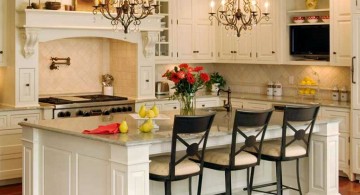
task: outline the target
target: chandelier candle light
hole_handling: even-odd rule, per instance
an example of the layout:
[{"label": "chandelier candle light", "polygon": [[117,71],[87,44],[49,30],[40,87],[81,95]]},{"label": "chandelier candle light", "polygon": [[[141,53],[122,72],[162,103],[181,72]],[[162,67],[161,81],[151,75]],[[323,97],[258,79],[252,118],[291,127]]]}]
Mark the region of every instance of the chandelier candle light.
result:
[{"label": "chandelier candle light", "polygon": [[237,34],[237,37],[240,37],[241,31],[244,30],[250,30],[264,18],[267,22],[269,19],[269,4],[268,0],[264,0],[264,12],[262,12],[256,0],[220,0],[220,5],[214,13],[215,6],[215,2],[216,1],[212,0],[210,4],[211,9],[209,18],[212,23],[214,17],[218,22],[218,24],[224,25],[226,30],[235,30]]},{"label": "chandelier candle light", "polygon": [[129,33],[129,27],[132,23],[135,27],[135,29],[141,24],[141,20],[148,16],[153,14],[153,10],[156,14],[159,13],[159,5],[156,0],[94,0],[94,6],[93,14],[95,15],[99,12],[107,19],[111,20],[111,24],[117,28],[118,24],[121,24],[124,28],[124,33]]}]

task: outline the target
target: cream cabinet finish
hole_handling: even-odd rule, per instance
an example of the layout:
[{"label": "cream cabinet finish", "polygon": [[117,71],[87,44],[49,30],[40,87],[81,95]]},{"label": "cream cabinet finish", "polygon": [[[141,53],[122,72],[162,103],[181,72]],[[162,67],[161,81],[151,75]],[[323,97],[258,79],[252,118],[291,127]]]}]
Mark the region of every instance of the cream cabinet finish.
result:
[{"label": "cream cabinet finish", "polygon": [[[227,30],[221,25],[217,26],[218,41],[217,44],[217,57],[220,62],[224,62],[251,63],[278,63],[278,57],[277,52],[279,47],[278,40],[279,33],[277,26],[279,24],[278,20],[277,9],[278,11],[279,2],[272,0],[270,0],[270,21],[262,20],[258,25],[254,26],[252,30],[245,31],[243,30],[240,37],[237,37],[235,31],[231,30]],[[262,1],[258,1],[260,5],[263,5]],[[214,18],[214,24],[216,21]]]},{"label": "cream cabinet finish", "polygon": [[336,118],[340,118],[342,119],[339,125],[339,129],[340,133],[339,138],[339,170],[346,174],[351,180],[352,180],[353,175],[350,168],[350,110],[348,109],[344,109],[328,107],[322,107],[321,112],[324,117]]},{"label": "cream cabinet finish", "polygon": [[16,111],[0,112],[0,181],[3,180],[13,179],[22,177],[22,157],[21,142],[22,132],[21,127],[17,124],[24,121],[29,122],[34,122],[39,120],[40,116],[40,110],[22,110],[20,111]]},{"label": "cream cabinet finish", "polygon": [[352,13],[360,13],[360,0],[351,0]]},{"label": "cream cabinet finish", "polygon": [[[352,51],[353,55],[352,74],[352,86],[351,93],[352,97],[351,99],[352,109],[360,109],[360,14],[353,14],[352,17],[352,25],[353,23],[352,30],[352,35],[353,41],[352,45],[353,47]],[[356,127],[360,127],[360,126],[356,126]]]},{"label": "cream cabinet finish", "polygon": [[32,102],[37,101],[35,95],[35,69],[33,68],[22,68],[20,69],[19,70],[19,98],[20,102],[24,103],[27,102]]},{"label": "cream cabinet finish", "polygon": [[5,35],[4,37],[5,31],[5,15],[6,11],[5,6],[5,1],[7,0],[0,0],[0,66],[4,66],[4,52],[5,43],[4,45],[5,39]]},{"label": "cream cabinet finish", "polygon": [[340,1],[336,0],[332,0],[330,16],[332,20],[331,29],[331,36],[332,44],[330,45],[331,49],[330,51],[331,61],[331,65],[344,66],[351,66],[351,61],[352,55],[351,48],[352,40],[351,36],[346,36],[351,34],[352,27],[351,22],[351,0],[344,0]]},{"label": "cream cabinet finish", "polygon": [[210,22],[208,18],[209,4],[210,0],[183,0],[179,1],[176,1],[176,25],[177,55],[177,60],[187,60],[197,62],[211,62],[213,58],[214,26],[210,25]]}]

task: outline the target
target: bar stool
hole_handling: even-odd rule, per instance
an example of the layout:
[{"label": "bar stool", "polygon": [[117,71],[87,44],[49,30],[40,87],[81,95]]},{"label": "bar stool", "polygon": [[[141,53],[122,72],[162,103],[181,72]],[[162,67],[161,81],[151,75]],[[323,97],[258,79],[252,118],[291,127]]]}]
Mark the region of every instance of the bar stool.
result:
[{"label": "bar stool", "polygon": [[[261,111],[254,111],[236,110],[235,115],[232,133],[232,139],[230,148],[208,150],[205,152],[204,163],[204,167],[215,170],[225,171],[225,177],[226,195],[232,195],[231,182],[231,171],[246,169],[247,171],[247,187],[248,194],[251,194],[251,181],[249,177],[249,170],[251,167],[251,176],[252,178],[254,173],[253,168],[260,163],[260,157],[262,148],[262,144],[269,120],[270,120],[273,109],[269,110]],[[260,153],[254,155],[245,151],[248,148],[252,148]],[[239,145],[235,142],[242,138],[245,142]]]},{"label": "bar stool", "polygon": [[[299,176],[299,159],[303,158],[308,156],[311,137],[318,112],[320,106],[316,105],[314,106],[305,106],[299,107],[285,106],[283,109],[284,112],[282,130],[282,135],[281,139],[276,140],[272,141],[265,141],[263,145],[263,151],[262,149],[261,159],[270,161],[274,161],[276,164],[276,175],[277,181],[271,183],[255,186],[252,187],[252,191],[281,195],[283,194],[283,190],[288,189],[298,191],[300,195],[302,194]],[[296,159],[296,167],[297,181],[298,189],[289,186],[283,185],[282,180],[282,172],[281,163],[284,161],[291,161]],[[276,190],[266,191],[258,189],[260,188],[276,185]],[[253,150],[251,151],[254,155],[259,153]]]},{"label": "bar stool", "polygon": [[[171,154],[167,155],[150,158],[151,162],[149,171],[151,180],[160,181],[164,182],[165,186],[165,195],[171,195],[171,182],[189,178],[189,194],[191,194],[191,177],[199,175],[198,186],[198,190],[197,194],[200,195],[201,191],[203,167],[203,159],[206,146],[207,140],[212,123],[214,119],[215,113],[214,113],[202,116],[184,116],[176,115],[174,118],[174,122],[171,149]],[[180,143],[185,146],[186,150],[185,154],[182,152],[177,152],[177,148]],[[198,164],[188,159],[189,156],[195,156],[200,160]],[[185,137],[189,138],[189,134],[198,134],[196,137],[200,139],[186,139]],[[194,135],[190,136],[194,138]]]}]

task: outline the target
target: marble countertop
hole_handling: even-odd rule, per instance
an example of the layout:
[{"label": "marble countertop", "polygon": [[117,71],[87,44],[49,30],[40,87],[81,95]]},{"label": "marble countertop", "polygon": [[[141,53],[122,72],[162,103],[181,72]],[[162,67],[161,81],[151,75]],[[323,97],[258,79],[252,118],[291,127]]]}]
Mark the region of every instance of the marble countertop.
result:
[{"label": "marble countertop", "polygon": [[[155,120],[156,124],[159,125],[159,129],[155,129],[148,133],[143,133],[138,130],[138,126],[144,121],[136,120],[128,114],[114,114],[106,116],[80,117],[63,119],[47,120],[41,120],[35,123],[23,122],[19,123],[21,126],[40,129],[54,132],[76,136],[99,141],[126,146],[146,144],[154,143],[169,142],[171,141],[172,129],[174,115],[179,113],[176,111],[161,112],[170,118],[166,120]],[[224,111],[218,111],[215,118],[211,129],[210,136],[226,136],[231,135],[231,131],[233,123],[233,113],[228,113]],[[82,134],[82,130],[89,130],[97,128],[100,125],[105,125],[113,123],[119,123],[126,118],[129,128],[129,132],[126,134],[96,135]],[[267,134],[271,135],[273,133],[279,134],[282,122],[282,112],[274,111],[268,129]],[[333,121],[339,121],[339,119],[333,118],[320,118],[317,122],[317,124],[323,124]],[[197,110],[197,114],[213,112],[214,108],[210,108],[206,109]],[[23,129],[23,131],[27,131],[29,129]]]}]

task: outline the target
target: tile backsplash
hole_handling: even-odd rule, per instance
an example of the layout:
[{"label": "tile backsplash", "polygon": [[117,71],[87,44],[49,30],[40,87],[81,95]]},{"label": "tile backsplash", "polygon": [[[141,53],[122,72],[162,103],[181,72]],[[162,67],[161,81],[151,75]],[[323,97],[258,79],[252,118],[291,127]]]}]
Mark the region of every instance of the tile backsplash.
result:
[{"label": "tile backsplash", "polygon": [[[267,83],[270,81],[276,82],[277,81],[281,82],[283,86],[283,96],[297,96],[297,84],[305,77],[310,77],[315,80],[319,80],[320,94],[321,98],[326,99],[330,99],[331,90],[335,85],[339,88],[346,87],[347,90],[350,90],[350,67],[320,66],[312,66],[290,65],[270,65],[248,64],[203,64],[203,65],[208,73],[214,72],[218,72],[223,75],[227,82],[227,85],[230,86],[233,91],[243,93],[249,93],[266,94]],[[157,76],[156,80],[162,80],[161,76],[167,69],[171,69],[174,65],[156,65]],[[289,83],[289,78],[293,76],[294,82],[293,84]]]},{"label": "tile backsplash", "polygon": [[[93,38],[72,38],[70,39],[63,39],[39,43],[39,94],[40,96],[81,93],[102,93],[101,76],[109,72],[109,39]],[[59,65],[59,70],[50,70],[51,57],[65,58],[70,57],[71,59],[71,66]]]}]

